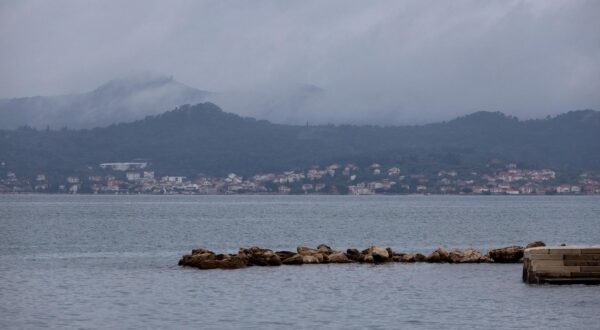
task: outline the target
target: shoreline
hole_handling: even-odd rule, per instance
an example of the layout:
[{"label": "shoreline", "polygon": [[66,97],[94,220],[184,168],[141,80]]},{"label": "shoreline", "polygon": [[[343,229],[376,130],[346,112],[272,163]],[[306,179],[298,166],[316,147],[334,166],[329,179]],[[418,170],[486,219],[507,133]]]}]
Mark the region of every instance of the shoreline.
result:
[{"label": "shoreline", "polygon": [[370,197],[384,197],[407,196],[467,196],[504,197],[514,198],[525,197],[573,197],[596,196],[600,196],[600,194],[589,193],[569,194],[463,194],[437,194],[433,193],[425,194],[414,193],[402,194],[319,194],[315,193],[307,194],[290,194],[268,193],[254,193],[232,194],[166,194],[128,193],[101,194],[89,193],[78,193],[74,194],[70,193],[58,193],[36,192],[2,192],[0,196],[5,195],[9,196],[20,195],[58,196],[212,196],[296,196],[312,196],[316,197],[331,196]]}]

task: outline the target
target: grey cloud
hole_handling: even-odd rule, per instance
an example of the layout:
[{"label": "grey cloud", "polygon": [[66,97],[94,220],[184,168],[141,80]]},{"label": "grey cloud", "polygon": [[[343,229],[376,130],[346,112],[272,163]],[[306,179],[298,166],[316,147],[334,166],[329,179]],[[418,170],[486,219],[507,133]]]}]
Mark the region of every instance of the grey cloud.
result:
[{"label": "grey cloud", "polygon": [[380,1],[372,2],[324,1],[285,2],[281,1],[133,1],[125,3],[117,1],[26,1],[6,1],[0,7],[0,97],[74,93],[89,90],[112,78],[147,70],[167,74],[191,86],[216,92],[214,101],[228,111],[285,122],[331,122],[412,123],[444,119],[478,110],[498,110],[524,118],[539,117],[575,109],[600,108],[600,22],[600,1]]}]

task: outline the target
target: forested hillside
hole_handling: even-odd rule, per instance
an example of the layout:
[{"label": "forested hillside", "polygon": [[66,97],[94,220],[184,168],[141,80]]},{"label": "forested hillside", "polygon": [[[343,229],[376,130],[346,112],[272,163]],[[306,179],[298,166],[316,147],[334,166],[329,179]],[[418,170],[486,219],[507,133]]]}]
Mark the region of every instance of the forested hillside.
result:
[{"label": "forested hillside", "polygon": [[157,173],[164,173],[194,176],[200,173],[208,175],[221,175],[233,172],[244,175],[306,167],[315,164],[323,165],[335,162],[352,162],[362,166],[374,162],[399,165],[405,170],[436,171],[443,168],[474,169],[482,168],[493,159],[512,161],[528,167],[548,167],[574,173],[578,171],[600,169],[600,112],[588,110],[571,112],[548,119],[522,121],[499,113],[479,112],[447,122],[416,126],[389,127],[371,126],[298,126],[274,124],[223,112],[214,104],[204,103],[191,106],[187,105],[160,115],[148,117],[143,120],[100,128],[80,130],[38,130],[30,128],[0,131],[0,161],[4,163],[4,170],[27,176],[42,172],[51,175],[64,175],[94,171],[99,163],[143,159],[148,160]]}]

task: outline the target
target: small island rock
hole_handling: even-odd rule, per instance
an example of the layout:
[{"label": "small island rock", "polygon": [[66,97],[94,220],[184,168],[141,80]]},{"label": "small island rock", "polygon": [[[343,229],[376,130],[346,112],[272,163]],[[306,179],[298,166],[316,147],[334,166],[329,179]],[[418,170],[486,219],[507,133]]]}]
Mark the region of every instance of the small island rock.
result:
[{"label": "small island rock", "polygon": [[302,255],[302,262],[305,264],[319,264],[320,262],[318,258],[314,255]]},{"label": "small island rock", "polygon": [[451,262],[450,255],[448,251],[444,248],[440,247],[434,251],[428,256],[427,255],[426,261],[432,263],[440,263]]},{"label": "small island rock", "polygon": [[387,261],[391,256],[390,251],[392,250],[377,246],[371,246],[365,251],[363,251],[364,258],[363,259],[364,262],[375,263],[382,263]]},{"label": "small island rock", "polygon": [[272,250],[259,248],[260,247],[252,247],[248,249],[240,248],[240,254],[244,254],[249,256],[249,261],[252,265],[263,266],[281,266],[281,260],[278,255],[273,252]]},{"label": "small island rock", "polygon": [[528,244],[527,245],[525,248],[528,249],[526,248],[543,247],[547,245],[542,241],[536,241]]},{"label": "small island rock", "polygon": [[327,255],[332,253],[334,251],[329,246],[324,244],[320,244],[317,248],[318,252]]},{"label": "small island rock", "polygon": [[303,258],[304,257],[299,254],[294,254],[294,255],[287,258],[282,261],[282,264],[287,265],[301,265],[304,263]]},{"label": "small island rock", "polygon": [[328,261],[331,263],[346,263],[350,262],[350,260],[346,255],[345,253],[341,252],[334,252],[328,256]]},{"label": "small island rock", "polygon": [[524,254],[524,250],[522,246],[510,246],[496,249],[492,249],[488,251],[488,255],[494,262],[499,263],[519,263]]},{"label": "small island rock", "polygon": [[449,258],[452,263],[475,263],[492,262],[492,259],[486,255],[483,254],[479,251],[475,249],[471,248],[467,248],[462,250],[454,250],[449,253]]},{"label": "small island rock", "polygon": [[346,254],[349,259],[355,261],[360,261],[361,259],[361,252],[356,249],[347,249]]},{"label": "small island rock", "polygon": [[297,254],[296,252],[288,251],[278,251],[274,253],[282,260],[282,261],[291,257]]}]

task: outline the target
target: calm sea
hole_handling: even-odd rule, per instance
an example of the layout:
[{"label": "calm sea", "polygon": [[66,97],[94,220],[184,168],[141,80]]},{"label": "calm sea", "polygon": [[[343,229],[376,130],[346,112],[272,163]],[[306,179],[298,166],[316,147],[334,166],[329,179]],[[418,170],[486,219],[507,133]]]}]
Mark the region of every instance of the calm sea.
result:
[{"label": "calm sea", "polygon": [[358,265],[314,265],[205,271],[178,267],[177,262],[181,255],[197,247],[234,252],[238,247],[256,245],[277,250],[324,243],[336,248],[365,248],[372,244],[389,246],[398,251],[427,253],[439,246],[450,248],[474,247],[484,249],[541,240],[551,244],[600,244],[600,198],[591,196],[566,197],[452,196],[380,196],[364,197],[342,196],[110,196],[0,195],[0,329],[72,328],[165,329],[245,329],[320,328],[366,329],[442,328],[449,329],[480,328],[563,328],[586,329],[600,328],[600,286],[532,286],[521,283],[521,265],[388,264],[380,266]]}]

